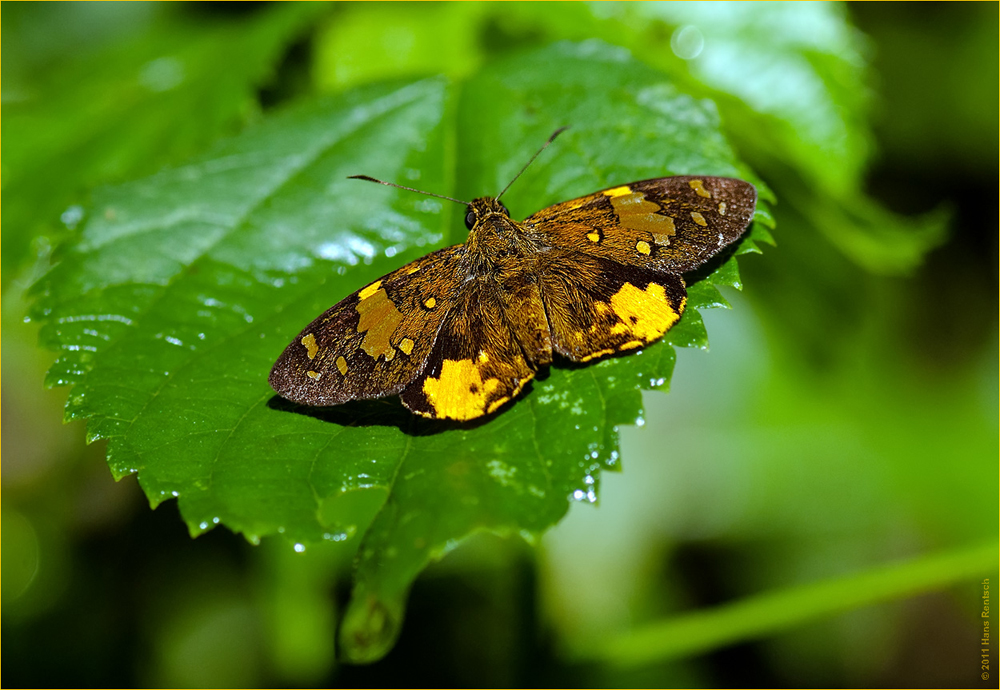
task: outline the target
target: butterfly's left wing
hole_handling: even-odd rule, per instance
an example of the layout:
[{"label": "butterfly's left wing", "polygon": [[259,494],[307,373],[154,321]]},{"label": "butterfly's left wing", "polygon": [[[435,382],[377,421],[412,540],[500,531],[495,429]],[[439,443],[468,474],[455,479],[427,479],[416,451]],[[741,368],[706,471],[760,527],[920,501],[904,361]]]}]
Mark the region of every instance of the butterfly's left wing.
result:
[{"label": "butterfly's left wing", "polygon": [[549,245],[596,256],[627,265],[674,273],[682,273],[695,269],[741,236],[753,217],[757,196],[754,186],[740,179],[704,176],[676,176],[642,181],[619,186],[545,208],[524,220],[525,230]]},{"label": "butterfly's left wing", "polygon": [[[535,296],[522,294],[516,315],[505,309],[510,294],[492,280],[470,280],[464,287],[442,326],[424,369],[400,395],[405,406],[419,415],[440,419],[469,420],[491,413],[518,394],[535,375],[535,363],[526,357],[539,358],[532,350],[539,349],[538,338],[527,334],[544,329],[544,313],[535,287]],[[512,317],[517,317],[517,323],[511,323]],[[547,332],[540,336],[547,341]]]}]

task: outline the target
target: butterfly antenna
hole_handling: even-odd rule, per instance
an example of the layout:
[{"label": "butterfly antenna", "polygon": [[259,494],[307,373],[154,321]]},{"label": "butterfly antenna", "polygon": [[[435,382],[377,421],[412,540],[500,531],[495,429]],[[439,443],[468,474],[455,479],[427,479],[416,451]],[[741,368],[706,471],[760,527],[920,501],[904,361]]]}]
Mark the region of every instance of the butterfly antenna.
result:
[{"label": "butterfly antenna", "polygon": [[469,202],[462,201],[446,196],[428,192],[381,180],[365,175],[351,175],[347,179],[359,179],[402,189],[424,195],[445,199],[463,205],[468,206]]},{"label": "butterfly antenna", "polygon": [[495,200],[499,200],[500,198],[531,164],[553,141],[556,137],[570,127],[568,126],[563,126],[556,130],[541,147],[531,158],[504,189],[495,197]]}]

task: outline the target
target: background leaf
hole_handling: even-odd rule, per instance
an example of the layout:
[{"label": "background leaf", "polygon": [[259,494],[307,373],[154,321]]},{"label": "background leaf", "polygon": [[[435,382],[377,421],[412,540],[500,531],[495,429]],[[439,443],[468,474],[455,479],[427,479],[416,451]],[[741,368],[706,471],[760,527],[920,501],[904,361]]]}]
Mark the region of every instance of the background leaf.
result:
[{"label": "background leaf", "polygon": [[[3,177],[6,196],[3,259],[5,283],[29,252],[31,239],[38,234],[57,234],[76,227],[82,221],[84,195],[96,185],[154,171],[163,164],[186,159],[222,133],[231,132],[258,113],[257,93],[274,75],[277,60],[323,6],[306,3],[291,3],[261,10],[241,25],[208,15],[196,23],[174,20],[168,30],[146,31],[130,36],[117,24],[103,43],[80,51],[72,61],[50,68],[15,63],[13,86],[4,85],[5,114],[4,161],[10,172]],[[15,9],[10,24],[5,23],[5,40],[20,24],[21,11]],[[64,30],[57,14],[50,19],[49,31]],[[143,13],[131,18],[141,26]],[[79,12],[82,22],[90,19],[85,12]],[[75,35],[65,40],[86,40]]]},{"label": "background leaf", "polygon": [[[300,327],[347,293],[449,239],[460,242],[454,209],[435,199],[360,185],[345,176],[362,171],[466,198],[501,188],[552,130],[565,121],[576,125],[547,160],[529,171],[507,199],[522,217],[550,203],[622,182],[674,173],[752,176],[738,166],[718,129],[718,115],[618,49],[597,42],[558,45],[496,63],[472,78],[451,107],[444,81],[365,88],[283,114],[181,167],[97,194],[96,214],[75,246],[40,284],[44,339],[64,352],[50,372],[49,384],[72,384],[68,417],[88,419],[89,439],[108,438],[108,459],[117,477],[134,472],[153,503],[176,496],[193,534],[223,524],[257,542],[261,536],[280,533],[300,545],[361,537],[353,602],[344,625],[345,652],[362,661],[383,655],[398,631],[406,591],[422,568],[475,530],[536,535],[564,515],[569,497],[595,502],[598,472],[618,465],[617,425],[641,419],[640,389],[665,385],[674,364],[670,343],[705,346],[704,330],[693,309],[670,337],[633,356],[609,359],[591,367],[554,367],[512,408],[484,424],[457,426],[415,419],[394,400],[317,410],[296,408],[274,395],[265,381],[271,362]],[[735,266],[717,263],[716,281],[731,285],[738,281]],[[694,305],[714,306],[711,288],[694,290]],[[489,107],[498,100],[512,105],[503,114]],[[452,160],[445,140],[455,141]]]}]

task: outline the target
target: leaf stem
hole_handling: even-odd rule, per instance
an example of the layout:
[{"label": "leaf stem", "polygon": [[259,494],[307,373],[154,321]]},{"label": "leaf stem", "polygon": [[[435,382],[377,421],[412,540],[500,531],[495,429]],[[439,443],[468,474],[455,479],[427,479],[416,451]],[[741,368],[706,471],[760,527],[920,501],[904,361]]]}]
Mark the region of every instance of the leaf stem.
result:
[{"label": "leaf stem", "polygon": [[577,658],[582,661],[599,661],[622,667],[631,667],[698,654],[743,641],[761,638],[819,618],[878,603],[938,590],[958,582],[987,576],[996,571],[998,559],[997,542],[982,544],[875,568],[861,573],[751,596],[733,603],[645,625],[598,645],[589,645],[586,652],[581,647]]}]

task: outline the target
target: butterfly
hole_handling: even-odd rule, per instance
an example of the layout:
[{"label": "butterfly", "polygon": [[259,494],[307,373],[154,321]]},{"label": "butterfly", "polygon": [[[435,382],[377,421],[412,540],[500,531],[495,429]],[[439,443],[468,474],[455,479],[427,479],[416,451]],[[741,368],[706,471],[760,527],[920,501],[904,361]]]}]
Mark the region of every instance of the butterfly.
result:
[{"label": "butterfly", "polygon": [[[470,232],[465,243],[437,250],[390,273],[341,300],[307,326],[282,353],[269,374],[271,388],[288,400],[312,406],[332,406],[355,400],[397,395],[411,412],[434,419],[469,420],[493,413],[520,393],[526,384],[557,355],[576,363],[647,346],[668,331],[684,312],[687,292],[682,274],[697,268],[740,237],[754,216],[757,194],[754,185],[738,179],[708,176],[672,176],[622,184],[542,209],[518,223],[499,199],[526,167],[497,195],[466,202],[359,175],[354,177],[466,204],[465,224]],[[565,128],[560,128],[529,161],[529,165]]]}]

